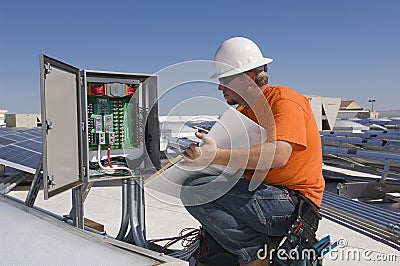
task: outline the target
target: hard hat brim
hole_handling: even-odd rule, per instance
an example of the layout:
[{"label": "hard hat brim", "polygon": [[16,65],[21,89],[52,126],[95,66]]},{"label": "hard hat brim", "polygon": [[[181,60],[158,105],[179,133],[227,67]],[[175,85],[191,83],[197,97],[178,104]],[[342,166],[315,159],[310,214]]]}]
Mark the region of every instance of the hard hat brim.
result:
[{"label": "hard hat brim", "polygon": [[232,69],[223,73],[215,73],[210,77],[211,79],[220,78],[226,77],[241,73],[248,71],[267,64],[272,62],[274,60],[270,58],[262,58],[262,59],[238,68],[233,68],[232,66]]}]

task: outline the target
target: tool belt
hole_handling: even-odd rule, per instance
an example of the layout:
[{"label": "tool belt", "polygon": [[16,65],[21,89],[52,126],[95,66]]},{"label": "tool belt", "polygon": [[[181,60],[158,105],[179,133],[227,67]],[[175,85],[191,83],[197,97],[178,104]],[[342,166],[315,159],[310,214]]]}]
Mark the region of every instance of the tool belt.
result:
[{"label": "tool belt", "polygon": [[322,218],[319,212],[319,208],[316,204],[299,192],[292,190],[288,193],[291,199],[296,207],[295,211],[297,216],[297,219],[299,219],[306,225],[315,233],[316,232],[318,228],[319,222]]},{"label": "tool belt", "polygon": [[320,265],[318,259],[323,248],[319,244],[319,242],[316,238],[316,232],[318,228],[319,221],[322,217],[319,213],[319,207],[306,197],[296,191],[290,191],[289,194],[295,206],[296,219],[289,231],[282,239],[277,248],[272,260],[271,265]]}]

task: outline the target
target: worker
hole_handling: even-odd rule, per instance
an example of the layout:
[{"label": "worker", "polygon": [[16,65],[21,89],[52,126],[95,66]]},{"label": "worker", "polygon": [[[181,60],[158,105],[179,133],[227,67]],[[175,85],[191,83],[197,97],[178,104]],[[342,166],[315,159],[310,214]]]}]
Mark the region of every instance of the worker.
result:
[{"label": "worker", "polygon": [[[214,192],[209,190],[195,193],[184,193],[191,187],[211,182],[217,178],[208,176],[192,179],[186,182],[181,196],[183,203],[199,199],[199,204],[191,204],[186,207],[190,214],[196,218],[207,232],[227,251],[236,255],[241,265],[269,265],[269,256],[259,257],[260,251],[266,246],[271,247],[281,237],[285,235],[296,218],[296,201],[292,198],[293,192],[297,192],[309,199],[315,206],[320,206],[325,185],[322,173],[322,152],[319,132],[308,99],[293,89],[283,86],[268,86],[267,66],[274,60],[263,56],[259,47],[251,40],[241,37],[235,37],[224,41],[215,53],[215,73],[212,78],[219,78],[219,89],[229,105],[238,105],[237,110],[266,129],[268,137],[264,143],[246,148],[224,149],[217,147],[214,141],[205,134],[196,133],[197,137],[203,141],[202,145],[191,144],[184,152],[185,160],[182,164],[189,166],[204,166],[212,164],[244,168],[243,178],[239,178],[234,186],[218,198],[209,202],[201,201]],[[260,186],[249,190],[250,180],[261,174],[262,178]]]}]

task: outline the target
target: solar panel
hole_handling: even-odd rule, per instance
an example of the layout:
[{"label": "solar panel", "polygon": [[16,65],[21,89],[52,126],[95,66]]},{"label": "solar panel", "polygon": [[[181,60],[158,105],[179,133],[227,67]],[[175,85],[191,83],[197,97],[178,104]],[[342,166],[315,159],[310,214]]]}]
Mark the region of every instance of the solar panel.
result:
[{"label": "solar panel", "polygon": [[28,139],[37,138],[41,138],[41,132],[38,136],[35,132],[24,132],[17,134],[22,137],[24,137]]},{"label": "solar panel", "polygon": [[[34,152],[17,147],[10,146],[12,147],[6,147],[0,148],[0,158],[5,159],[16,162],[17,163],[21,163],[30,158],[35,154]],[[2,149],[4,149],[5,148],[12,148],[7,150],[9,151],[2,153]]]},{"label": "solar panel", "polygon": [[7,134],[9,134],[9,132],[12,132],[12,129],[8,128],[0,128],[1,132],[0,130],[0,136]]},{"label": "solar panel", "polygon": [[8,166],[27,172],[31,173],[35,173],[36,169],[41,157],[42,153],[42,147],[41,128],[26,129],[10,128],[0,128],[0,164]]},{"label": "solar panel", "polygon": [[4,135],[3,137],[13,140],[17,141],[17,142],[26,140],[28,139],[22,136],[19,135],[21,134],[7,134],[9,135]]},{"label": "solar panel", "polygon": [[7,138],[1,137],[0,138],[0,145],[6,145],[10,144],[15,143],[15,141]]},{"label": "solar panel", "polygon": [[25,161],[23,163],[29,167],[30,167],[36,171],[36,169],[40,160],[41,156],[41,154],[33,154],[32,156]]},{"label": "solar panel", "polygon": [[42,153],[42,143],[36,140],[28,140],[20,142],[19,142],[16,144],[20,147],[30,150],[35,151],[39,153]]}]

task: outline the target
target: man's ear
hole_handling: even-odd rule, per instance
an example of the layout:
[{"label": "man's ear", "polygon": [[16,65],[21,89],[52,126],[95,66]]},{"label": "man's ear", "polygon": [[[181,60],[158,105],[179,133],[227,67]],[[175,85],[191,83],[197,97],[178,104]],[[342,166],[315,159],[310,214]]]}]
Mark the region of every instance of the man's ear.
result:
[{"label": "man's ear", "polygon": [[247,75],[246,81],[248,85],[248,87],[253,87],[257,84],[256,81],[256,75],[255,73],[251,71],[252,72],[248,72]]},{"label": "man's ear", "polygon": [[255,73],[252,71],[251,71],[247,73],[247,75],[254,83],[256,78],[256,73]]}]

